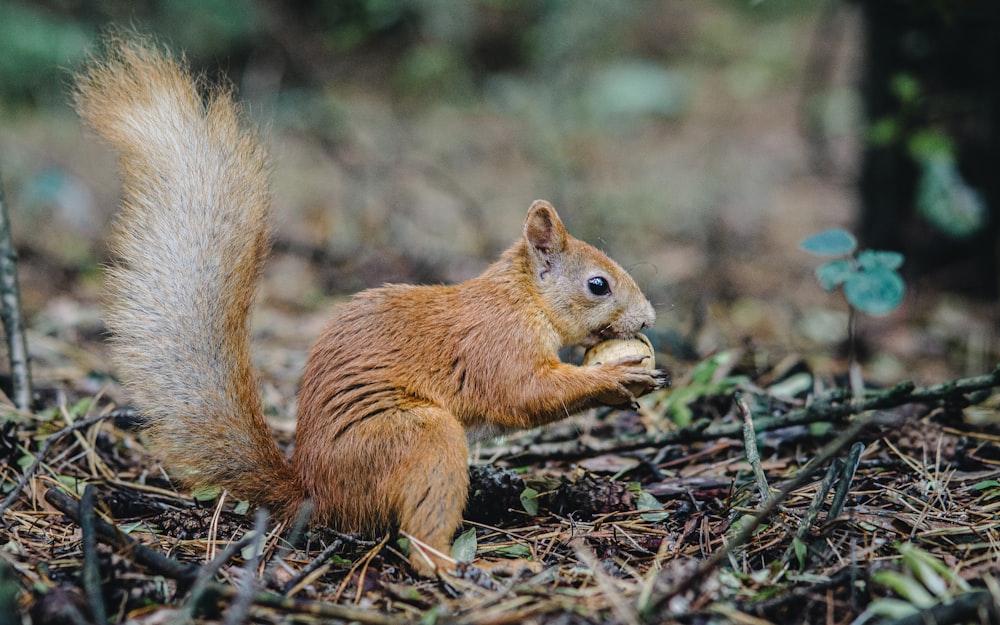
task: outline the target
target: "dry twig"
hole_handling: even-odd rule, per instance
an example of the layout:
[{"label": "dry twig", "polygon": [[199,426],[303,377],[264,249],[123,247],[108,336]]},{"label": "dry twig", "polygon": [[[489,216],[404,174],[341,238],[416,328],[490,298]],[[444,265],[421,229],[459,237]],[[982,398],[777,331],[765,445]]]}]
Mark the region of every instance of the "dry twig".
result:
[{"label": "dry twig", "polygon": [[14,405],[21,410],[28,410],[32,402],[32,391],[30,363],[23,323],[20,300],[20,292],[17,273],[17,254],[13,242],[7,204],[1,180],[0,182],[0,313],[6,334],[11,371]]}]

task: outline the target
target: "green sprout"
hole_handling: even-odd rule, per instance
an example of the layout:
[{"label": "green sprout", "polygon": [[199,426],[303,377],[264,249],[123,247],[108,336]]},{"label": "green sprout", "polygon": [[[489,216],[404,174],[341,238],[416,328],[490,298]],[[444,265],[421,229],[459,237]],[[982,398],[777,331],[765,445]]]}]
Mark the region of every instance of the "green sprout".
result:
[{"label": "green sprout", "polygon": [[829,292],[841,287],[850,306],[860,311],[876,316],[888,314],[900,305],[905,292],[905,282],[897,271],[904,261],[903,255],[895,252],[867,250],[857,251],[857,241],[853,235],[843,229],[829,229],[807,238],[799,244],[803,250],[821,256],[835,256],[839,258],[823,263],[816,268],[815,273],[822,287]]}]

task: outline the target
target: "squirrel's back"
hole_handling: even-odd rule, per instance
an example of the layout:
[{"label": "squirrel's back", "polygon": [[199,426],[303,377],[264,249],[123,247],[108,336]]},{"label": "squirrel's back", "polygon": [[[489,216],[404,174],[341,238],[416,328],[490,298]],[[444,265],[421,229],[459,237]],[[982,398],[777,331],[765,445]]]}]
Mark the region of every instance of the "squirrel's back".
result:
[{"label": "squirrel's back", "polygon": [[85,73],[77,77],[75,96],[77,108],[86,121],[119,152],[123,176],[122,210],[115,224],[110,246],[116,260],[109,273],[106,320],[112,336],[112,355],[121,377],[147,421],[153,447],[188,485],[221,485],[237,497],[262,503],[281,515],[294,514],[302,491],[266,426],[257,376],[251,363],[249,313],[270,244],[270,195],[267,156],[226,87],[210,89],[204,100],[197,83],[179,63],[147,42],[110,40],[102,60],[91,62]]}]

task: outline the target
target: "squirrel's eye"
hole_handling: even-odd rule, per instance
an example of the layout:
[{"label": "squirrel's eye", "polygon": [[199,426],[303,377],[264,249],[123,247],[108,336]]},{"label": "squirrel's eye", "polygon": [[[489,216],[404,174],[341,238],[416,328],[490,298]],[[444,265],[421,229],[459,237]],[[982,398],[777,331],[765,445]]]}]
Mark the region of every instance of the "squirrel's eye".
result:
[{"label": "squirrel's eye", "polygon": [[597,276],[589,279],[587,282],[589,290],[594,296],[604,296],[610,294],[610,287],[608,281],[603,277]]}]

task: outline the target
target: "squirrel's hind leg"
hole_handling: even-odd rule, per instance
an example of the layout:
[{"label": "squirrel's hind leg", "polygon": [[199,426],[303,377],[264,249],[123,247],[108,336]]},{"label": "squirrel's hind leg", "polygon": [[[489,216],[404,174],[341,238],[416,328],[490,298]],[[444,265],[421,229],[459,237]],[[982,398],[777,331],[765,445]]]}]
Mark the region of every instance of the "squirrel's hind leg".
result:
[{"label": "squirrel's hind leg", "polygon": [[347,426],[338,428],[308,428],[311,423],[301,424],[294,463],[316,508],[314,519],[343,531],[377,534],[393,528],[431,548],[421,551],[417,544],[411,551],[411,561],[418,574],[429,576],[440,570],[448,570],[453,563],[448,556],[453,535],[461,522],[468,491],[468,446],[464,429],[450,412],[425,402],[406,399],[394,401],[392,406],[364,415],[352,415]]},{"label": "squirrel's hind leg", "polygon": [[464,429],[450,412],[431,405],[421,405],[400,413],[397,436],[401,435],[404,452],[397,458],[398,462],[390,473],[385,487],[398,517],[400,532],[421,544],[411,544],[410,562],[419,574],[428,575],[449,570],[454,563],[450,558],[450,549],[453,536],[461,521],[467,497],[469,480],[467,460],[468,448]]}]

